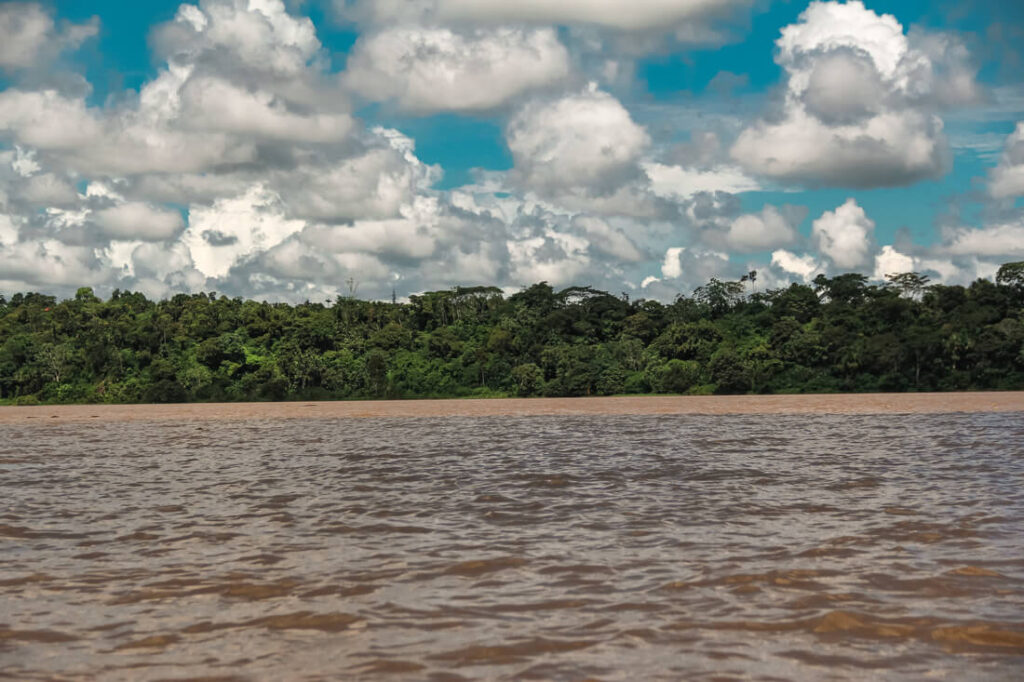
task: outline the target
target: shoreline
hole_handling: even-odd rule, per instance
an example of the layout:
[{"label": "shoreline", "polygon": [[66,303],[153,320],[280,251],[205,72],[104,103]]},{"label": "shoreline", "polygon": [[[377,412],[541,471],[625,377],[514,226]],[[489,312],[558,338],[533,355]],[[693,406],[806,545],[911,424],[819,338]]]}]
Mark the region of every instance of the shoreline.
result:
[{"label": "shoreline", "polygon": [[424,417],[676,415],[866,414],[931,414],[995,412],[1024,412],[1024,391],[1009,392],[943,393],[839,394],[738,395],[734,396],[642,396],[578,398],[447,399],[429,400],[359,401],[106,405],[0,406],[0,425],[32,425],[100,422],[201,421],[283,419],[409,418]]}]

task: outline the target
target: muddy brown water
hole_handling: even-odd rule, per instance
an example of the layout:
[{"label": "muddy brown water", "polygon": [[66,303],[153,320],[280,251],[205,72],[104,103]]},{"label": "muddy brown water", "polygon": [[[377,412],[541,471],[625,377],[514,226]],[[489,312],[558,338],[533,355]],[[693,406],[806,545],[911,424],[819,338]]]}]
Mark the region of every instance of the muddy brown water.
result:
[{"label": "muddy brown water", "polygon": [[657,398],[649,413],[595,414],[580,406],[553,413],[466,416],[468,400],[452,405],[455,416],[299,416],[306,407],[208,408],[204,419],[121,407],[121,417],[51,417],[54,408],[40,408],[40,421],[0,411],[0,678],[20,680],[491,680],[1017,680],[1024,669],[1024,414],[997,393],[995,412],[905,407],[906,414],[762,409],[760,414],[657,413]]},{"label": "muddy brown water", "polygon": [[976,392],[965,393],[865,394],[735,396],[655,396],[633,397],[497,399],[259,403],[188,404],[168,405],[95,405],[0,407],[0,424],[27,424],[102,421],[179,421],[393,417],[448,417],[576,415],[730,414],[925,414],[967,412],[1024,412],[1024,392]]}]

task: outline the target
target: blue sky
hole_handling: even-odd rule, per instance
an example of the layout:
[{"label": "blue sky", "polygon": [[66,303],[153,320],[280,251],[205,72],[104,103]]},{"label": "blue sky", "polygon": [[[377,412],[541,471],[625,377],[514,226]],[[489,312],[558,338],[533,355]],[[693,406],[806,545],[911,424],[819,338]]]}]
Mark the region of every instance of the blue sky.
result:
[{"label": "blue sky", "polygon": [[0,85],[0,200],[0,291],[136,288],[155,296],[207,289],[278,299],[332,297],[354,276],[370,296],[464,284],[496,283],[511,290],[544,278],[557,285],[587,284],[659,298],[756,267],[774,285],[855,269],[873,276],[913,269],[945,282],[968,281],[1024,254],[1024,132],[1024,5],[994,0],[971,3],[917,0],[822,2],[747,0],[648,0],[603,4],[443,0],[397,3],[380,0],[200,0],[189,2],[0,2]]}]

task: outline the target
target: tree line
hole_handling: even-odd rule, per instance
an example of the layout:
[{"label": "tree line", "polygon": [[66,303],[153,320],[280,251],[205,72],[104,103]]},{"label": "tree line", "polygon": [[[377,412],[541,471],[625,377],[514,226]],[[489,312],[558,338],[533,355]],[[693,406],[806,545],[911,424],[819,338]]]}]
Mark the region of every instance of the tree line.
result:
[{"label": "tree line", "polygon": [[761,292],[755,290],[756,272],[737,281],[713,280],[668,304],[581,287],[556,290],[543,281],[506,297],[498,287],[462,287],[413,295],[407,303],[338,298],[330,303],[269,303],[204,293],[151,301],[141,293],[116,291],[105,301],[84,287],[67,301],[35,292],[0,298],[0,402],[5,404],[230,401],[646,394],[702,394],[981,390],[1024,389],[1024,262],[1004,264],[994,281],[979,279],[967,287],[932,284],[919,273],[901,273],[878,285],[854,272]]}]

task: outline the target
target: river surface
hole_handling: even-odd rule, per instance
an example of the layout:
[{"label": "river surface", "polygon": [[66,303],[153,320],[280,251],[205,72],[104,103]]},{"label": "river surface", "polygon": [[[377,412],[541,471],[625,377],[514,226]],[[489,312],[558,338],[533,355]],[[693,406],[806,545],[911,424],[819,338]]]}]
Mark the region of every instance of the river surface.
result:
[{"label": "river surface", "polygon": [[1017,680],[1024,669],[1024,413],[914,415],[631,415],[293,419],[7,424],[0,434],[0,678],[20,680],[749,680]]}]

